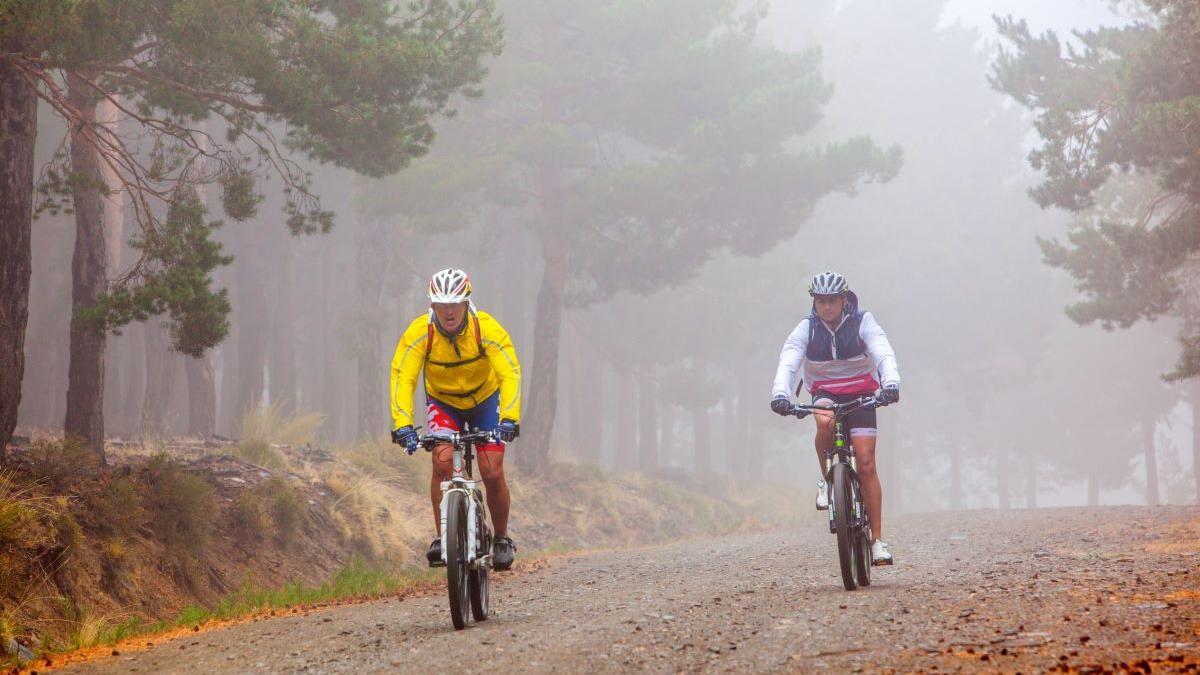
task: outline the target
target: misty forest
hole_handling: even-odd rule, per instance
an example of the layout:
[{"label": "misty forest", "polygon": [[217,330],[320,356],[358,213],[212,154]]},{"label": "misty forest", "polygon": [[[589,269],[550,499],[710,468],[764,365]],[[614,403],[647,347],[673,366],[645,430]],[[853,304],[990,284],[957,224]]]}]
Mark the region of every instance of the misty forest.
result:
[{"label": "misty forest", "polygon": [[[539,672],[1036,670],[1067,668],[1180,670],[1200,664],[1200,268],[1200,5],[1190,0],[616,0],[0,0],[0,667],[70,666],[88,671],[427,671],[448,656]],[[854,583],[833,514],[813,510],[822,423],[773,414],[772,383],[800,320],[820,321],[809,283],[833,270],[884,331],[902,379],[903,400],[879,409],[868,455],[851,425],[864,542]],[[454,553],[442,550],[446,572],[426,566],[426,546],[460,546],[445,532],[449,445],[405,446],[394,379],[410,333],[424,340],[426,383],[416,385],[413,437],[434,431],[436,336],[468,363],[473,319],[489,384],[514,432],[501,455],[478,446],[481,528],[516,547],[512,572],[496,548],[469,569],[476,632],[449,642],[460,623]],[[448,267],[468,273],[471,309],[455,342],[443,320],[430,278]],[[340,629],[376,638],[356,655],[317,647]],[[153,647],[180,627],[213,635],[210,647]],[[292,620],[300,644],[271,644],[269,625]],[[892,385],[869,344],[871,390]],[[223,628],[226,622],[279,614],[292,617]],[[497,354],[520,362],[511,383]],[[811,366],[820,328],[806,335]],[[512,514],[496,518],[499,489]]]}]

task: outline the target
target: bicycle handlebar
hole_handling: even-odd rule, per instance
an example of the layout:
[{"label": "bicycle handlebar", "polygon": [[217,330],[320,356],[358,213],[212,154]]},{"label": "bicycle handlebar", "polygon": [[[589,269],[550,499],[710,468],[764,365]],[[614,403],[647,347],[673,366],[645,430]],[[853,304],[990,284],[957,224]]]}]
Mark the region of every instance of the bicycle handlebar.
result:
[{"label": "bicycle handlebar", "polygon": [[493,443],[499,442],[498,434],[494,431],[475,431],[470,433],[455,432],[448,434],[430,434],[420,437],[418,441],[422,446],[429,450],[438,445],[444,444],[459,445]]},{"label": "bicycle handlebar", "polygon": [[888,403],[878,399],[873,395],[868,396],[862,396],[856,399],[842,403],[836,403],[830,406],[824,406],[797,404],[793,406],[792,413],[800,419],[813,412],[820,411],[833,412],[836,417],[843,417],[856,410],[864,408],[885,407]]}]

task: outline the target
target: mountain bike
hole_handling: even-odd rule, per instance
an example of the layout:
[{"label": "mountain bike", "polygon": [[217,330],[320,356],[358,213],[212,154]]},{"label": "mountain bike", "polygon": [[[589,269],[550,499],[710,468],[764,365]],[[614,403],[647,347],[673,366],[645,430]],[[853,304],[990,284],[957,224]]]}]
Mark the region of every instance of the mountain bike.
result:
[{"label": "mountain bike", "polygon": [[487,620],[489,611],[488,572],[491,562],[493,535],[487,520],[479,481],[474,480],[472,474],[475,446],[498,442],[494,432],[473,431],[468,427],[461,432],[432,434],[421,437],[420,442],[429,451],[442,444],[450,444],[453,449],[453,472],[450,480],[441,482],[440,522],[441,526],[442,564],[446,567],[451,618],[456,631],[465,628],[473,617],[477,621]]},{"label": "mountain bike", "polygon": [[851,413],[864,408],[881,407],[887,404],[871,396],[864,396],[847,402],[828,406],[800,405],[793,406],[793,414],[801,419],[816,411],[832,411],[834,418],[834,445],[825,452],[825,461],[829,467],[825,480],[829,494],[829,531],[837,536],[839,562],[844,587],[848,592],[869,584],[872,564],[871,547],[871,522],[863,503],[859,479],[855,469],[854,451],[845,428],[845,420]]}]

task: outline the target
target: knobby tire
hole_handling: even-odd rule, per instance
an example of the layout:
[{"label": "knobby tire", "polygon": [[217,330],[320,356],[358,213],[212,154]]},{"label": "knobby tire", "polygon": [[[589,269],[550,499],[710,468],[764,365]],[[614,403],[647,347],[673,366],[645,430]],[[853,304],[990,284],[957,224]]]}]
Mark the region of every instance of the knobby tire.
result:
[{"label": "knobby tire", "polygon": [[[488,618],[489,608],[488,567],[482,564],[476,569],[471,570],[469,582],[470,604],[473,617],[477,621],[483,621]],[[491,537],[488,532],[486,522],[482,516],[483,506],[478,504],[476,529],[479,539],[477,550],[480,557],[490,553],[491,543]]]},{"label": "knobby tire", "polygon": [[855,528],[853,493],[850,483],[851,479],[848,466],[839,462],[832,465],[829,481],[832,491],[830,508],[835,509],[834,513],[840,570],[844,586],[847,591],[852,591],[857,588],[855,560],[858,556],[858,533]]},{"label": "knobby tire", "polygon": [[466,627],[470,620],[469,607],[470,568],[467,559],[468,554],[467,537],[467,496],[460,491],[450,492],[447,517],[446,558],[448,589],[452,622],[456,631]]},{"label": "knobby tire", "polygon": [[[869,586],[871,582],[871,571],[872,563],[870,526],[869,517],[864,516],[854,531],[857,544],[855,565],[856,579],[859,586],[864,587]],[[855,478],[852,488],[856,498],[861,499],[861,487]]]}]

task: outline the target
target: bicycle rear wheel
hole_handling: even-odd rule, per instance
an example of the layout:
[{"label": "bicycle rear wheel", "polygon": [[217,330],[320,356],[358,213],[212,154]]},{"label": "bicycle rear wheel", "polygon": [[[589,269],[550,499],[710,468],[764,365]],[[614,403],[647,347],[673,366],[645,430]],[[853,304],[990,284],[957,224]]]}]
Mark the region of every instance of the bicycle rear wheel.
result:
[{"label": "bicycle rear wheel", "polygon": [[[488,618],[489,608],[488,570],[487,564],[481,564],[475,569],[471,569],[469,583],[470,602],[472,614],[476,621],[483,621]],[[478,535],[478,544],[477,549],[478,557],[482,558],[490,553],[492,541],[491,533],[483,516],[483,504],[477,504],[477,514],[476,531]]]},{"label": "bicycle rear wheel", "polygon": [[854,505],[850,469],[845,463],[837,462],[830,469],[830,485],[832,489],[830,508],[835,509],[834,513],[840,570],[845,590],[850,591],[857,589],[856,570],[856,559],[858,555],[858,533],[855,528]]},{"label": "bicycle rear wheel", "polygon": [[467,497],[462,491],[453,491],[448,496],[449,500],[447,517],[446,562],[448,589],[452,622],[455,629],[462,630],[469,622],[469,583],[470,570],[468,560],[467,523]]}]

